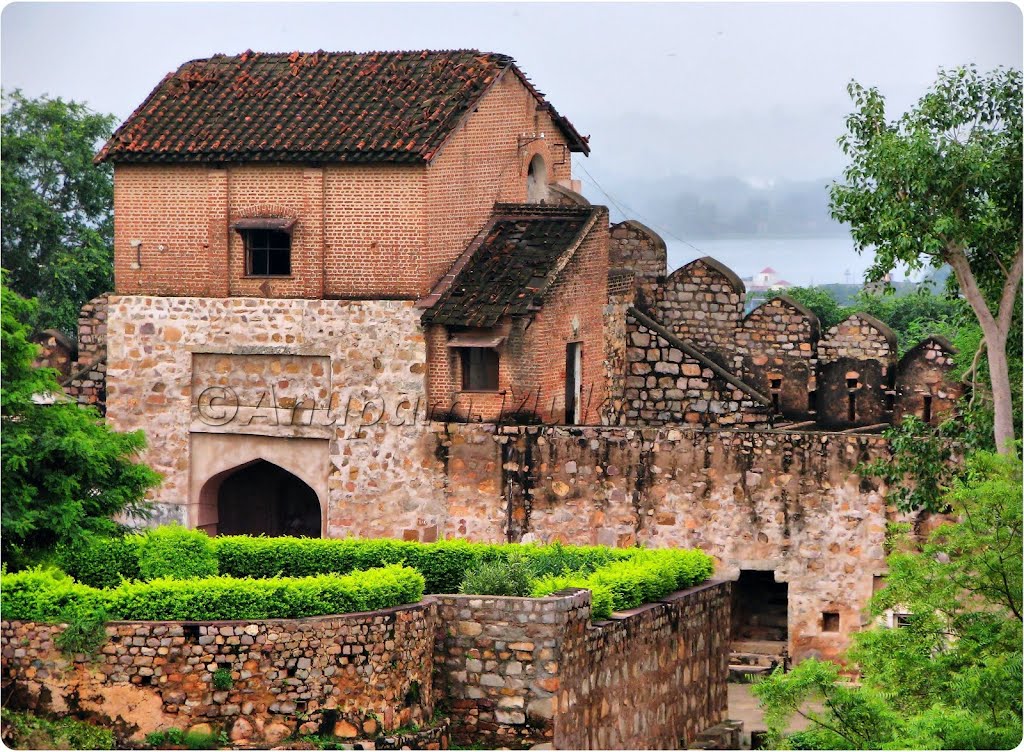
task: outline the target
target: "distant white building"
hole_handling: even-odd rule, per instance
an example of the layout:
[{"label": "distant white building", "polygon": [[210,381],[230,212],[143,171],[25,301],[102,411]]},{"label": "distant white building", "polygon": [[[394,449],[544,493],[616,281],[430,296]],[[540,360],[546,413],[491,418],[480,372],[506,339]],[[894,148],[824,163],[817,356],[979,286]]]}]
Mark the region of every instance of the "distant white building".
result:
[{"label": "distant white building", "polygon": [[785,290],[793,285],[784,279],[779,279],[776,271],[770,267],[766,267],[752,277],[744,279],[748,292],[763,292]]}]

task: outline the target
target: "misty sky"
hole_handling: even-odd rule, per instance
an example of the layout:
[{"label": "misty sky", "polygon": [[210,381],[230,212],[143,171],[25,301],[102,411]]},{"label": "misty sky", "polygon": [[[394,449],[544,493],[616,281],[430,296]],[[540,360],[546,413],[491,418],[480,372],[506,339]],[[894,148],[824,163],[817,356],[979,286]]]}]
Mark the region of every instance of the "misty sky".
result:
[{"label": "misty sky", "polygon": [[[0,16],[0,76],[4,88],[87,101],[94,109],[126,117],[164,75],[187,60],[222,52],[263,51],[475,48],[509,54],[582,133],[591,135],[592,156],[574,160],[614,196],[643,214],[625,191],[638,180],[662,180],[674,175],[735,176],[757,182],[838,176],[845,162],[835,143],[850,105],[844,88],[851,78],[881,87],[896,113],[913,103],[934,78],[937,68],[972,62],[985,69],[1000,65],[1022,67],[1022,22],[1020,9],[1010,3],[822,3],[536,4],[131,3],[13,3]],[[607,202],[586,182],[583,192],[596,202]]]}]

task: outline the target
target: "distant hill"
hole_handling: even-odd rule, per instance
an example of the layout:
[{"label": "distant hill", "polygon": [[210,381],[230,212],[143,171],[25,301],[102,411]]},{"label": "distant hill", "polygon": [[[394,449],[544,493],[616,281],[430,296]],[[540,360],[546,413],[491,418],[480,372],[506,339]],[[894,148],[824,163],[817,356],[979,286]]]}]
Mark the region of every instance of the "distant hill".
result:
[{"label": "distant hill", "polygon": [[758,185],[738,177],[698,178],[687,176],[675,176],[667,178],[622,181],[618,183],[616,193],[630,206],[642,211],[651,222],[665,227],[672,232],[691,239],[761,237],[821,237],[847,234],[844,226],[831,219],[828,212],[828,187],[832,181],[828,178],[811,181],[782,181],[768,185]]}]

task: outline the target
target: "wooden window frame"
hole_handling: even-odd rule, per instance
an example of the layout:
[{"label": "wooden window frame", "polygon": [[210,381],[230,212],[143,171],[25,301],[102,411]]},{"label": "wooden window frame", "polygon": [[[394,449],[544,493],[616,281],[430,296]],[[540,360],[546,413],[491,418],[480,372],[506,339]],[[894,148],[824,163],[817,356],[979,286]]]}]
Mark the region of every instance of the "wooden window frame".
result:
[{"label": "wooden window frame", "polygon": [[480,347],[459,347],[462,392],[493,393],[499,391],[499,380],[500,358],[498,351],[494,348]]}]

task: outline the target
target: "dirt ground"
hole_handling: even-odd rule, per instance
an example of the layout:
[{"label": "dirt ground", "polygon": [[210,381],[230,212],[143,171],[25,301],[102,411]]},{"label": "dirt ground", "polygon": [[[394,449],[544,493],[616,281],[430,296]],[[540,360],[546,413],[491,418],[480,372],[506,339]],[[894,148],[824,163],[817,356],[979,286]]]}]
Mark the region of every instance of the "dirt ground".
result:
[{"label": "dirt ground", "polygon": [[[762,713],[757,700],[752,694],[750,684],[728,683],[728,710],[727,717],[732,720],[744,721],[741,744],[743,749],[750,749],[751,731],[766,731]],[[794,717],[788,730],[795,731],[806,729],[809,723],[804,719],[799,717]],[[813,709],[820,710],[820,706],[815,705]]]}]

